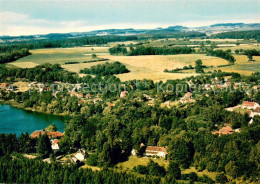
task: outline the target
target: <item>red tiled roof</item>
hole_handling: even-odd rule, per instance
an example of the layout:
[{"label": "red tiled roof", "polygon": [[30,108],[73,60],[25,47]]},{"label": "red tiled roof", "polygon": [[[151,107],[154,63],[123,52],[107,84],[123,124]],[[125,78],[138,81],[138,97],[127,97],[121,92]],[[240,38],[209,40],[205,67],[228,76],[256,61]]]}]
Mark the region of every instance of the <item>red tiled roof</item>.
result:
[{"label": "red tiled roof", "polygon": [[190,98],[192,95],[192,93],[191,92],[187,92],[185,95],[186,98]]},{"label": "red tiled roof", "polygon": [[39,131],[37,130],[33,132],[30,136],[32,138],[37,138],[41,135],[47,134],[49,138],[56,138],[64,136],[64,134],[60,132],[56,131],[57,132],[45,131],[41,130]]},{"label": "red tiled roof", "polygon": [[161,152],[165,152],[163,153],[167,154],[166,148],[162,147],[152,146],[147,146],[146,151],[144,152],[148,153]]},{"label": "red tiled roof", "polygon": [[0,87],[7,87],[7,83],[0,83]]},{"label": "red tiled roof", "polygon": [[242,106],[253,107],[255,104],[255,102],[243,101]]},{"label": "red tiled roof", "polygon": [[218,131],[216,131],[211,134],[216,134],[223,135],[232,134],[233,133],[233,129],[229,126],[227,126],[222,128]]},{"label": "red tiled roof", "polygon": [[219,130],[219,134],[221,135],[222,134],[232,134],[233,133],[233,129],[229,126],[225,127],[223,127],[223,128]]}]

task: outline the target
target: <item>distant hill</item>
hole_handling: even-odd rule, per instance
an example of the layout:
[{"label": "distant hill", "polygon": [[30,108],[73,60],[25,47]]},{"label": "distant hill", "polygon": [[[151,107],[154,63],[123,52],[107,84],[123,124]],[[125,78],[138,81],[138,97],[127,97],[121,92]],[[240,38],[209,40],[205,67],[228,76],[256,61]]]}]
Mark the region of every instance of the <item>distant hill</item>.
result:
[{"label": "distant hill", "polygon": [[242,23],[219,23],[221,24],[216,24],[210,25],[210,27],[214,27],[225,26],[233,27],[234,26],[242,26],[246,24]]},{"label": "distant hill", "polygon": [[98,36],[115,35],[126,36],[133,35],[152,36],[159,37],[157,38],[164,37],[181,37],[183,36],[188,37],[192,37],[208,35],[214,35],[217,33],[229,32],[234,31],[241,31],[260,30],[260,23],[253,23],[249,24],[241,23],[219,23],[208,26],[196,27],[194,28],[181,26],[181,25],[174,26],[170,26],[166,28],[144,29],[135,29],[131,28],[123,29],[109,29],[97,30],[86,32],[82,32],[60,33],[52,33],[40,35],[16,36],[0,36],[0,43],[11,42],[16,42],[35,40],[57,40],[69,38],[76,38],[88,36]]}]

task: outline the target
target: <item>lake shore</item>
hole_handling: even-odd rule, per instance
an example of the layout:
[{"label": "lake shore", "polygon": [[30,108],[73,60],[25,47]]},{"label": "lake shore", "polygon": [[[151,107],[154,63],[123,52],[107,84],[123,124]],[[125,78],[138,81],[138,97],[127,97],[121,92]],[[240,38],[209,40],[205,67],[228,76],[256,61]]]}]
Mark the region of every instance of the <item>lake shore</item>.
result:
[{"label": "lake shore", "polygon": [[18,103],[13,100],[14,99],[10,100],[4,100],[0,99],[0,104],[6,105],[10,105],[12,107],[27,111],[40,113],[48,115],[62,116],[60,117],[72,116],[66,113],[49,113],[44,111],[38,110],[40,109],[35,109],[31,107],[26,107],[26,109],[23,105],[23,103]]}]

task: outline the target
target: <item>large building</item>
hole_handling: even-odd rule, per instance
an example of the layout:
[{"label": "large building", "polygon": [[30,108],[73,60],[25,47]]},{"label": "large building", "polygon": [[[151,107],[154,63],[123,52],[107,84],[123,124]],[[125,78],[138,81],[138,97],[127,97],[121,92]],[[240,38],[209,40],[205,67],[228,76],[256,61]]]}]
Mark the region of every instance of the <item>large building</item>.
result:
[{"label": "large building", "polygon": [[167,151],[165,147],[149,146],[148,145],[145,151],[145,155],[148,156],[155,156],[162,157],[166,157],[167,153]]},{"label": "large building", "polygon": [[244,109],[254,109],[260,106],[259,105],[259,104],[255,102],[243,101],[242,105],[240,106]]},{"label": "large building", "polygon": [[41,135],[47,134],[50,140],[51,139],[55,139],[63,137],[64,135],[63,133],[56,131],[55,132],[49,131],[39,130],[37,130],[33,132],[30,136],[32,138],[37,138]]}]

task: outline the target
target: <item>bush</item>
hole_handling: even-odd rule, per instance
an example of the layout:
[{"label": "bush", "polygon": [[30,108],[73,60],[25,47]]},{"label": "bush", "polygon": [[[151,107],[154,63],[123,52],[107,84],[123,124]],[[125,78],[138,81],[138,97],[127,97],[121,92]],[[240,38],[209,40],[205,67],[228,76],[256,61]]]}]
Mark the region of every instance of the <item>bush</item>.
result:
[{"label": "bush", "polygon": [[192,173],[188,173],[190,174],[188,175],[190,180],[194,181],[198,181],[198,175],[194,172],[190,172]]},{"label": "bush", "polygon": [[148,172],[148,170],[146,166],[138,165],[139,166],[135,166],[133,169],[134,172],[138,172],[140,174],[147,174]]},{"label": "bush", "polygon": [[87,159],[87,164],[91,166],[97,166],[98,164],[98,160],[97,162],[98,158],[97,154],[91,154]]},{"label": "bush", "polygon": [[171,175],[172,176],[177,179],[180,179],[181,177],[181,171],[178,163],[176,162],[171,161],[168,168],[167,174]]},{"label": "bush", "polygon": [[222,174],[217,174],[216,177],[216,182],[221,183],[226,183],[228,181],[227,178],[224,173],[220,173]]}]

